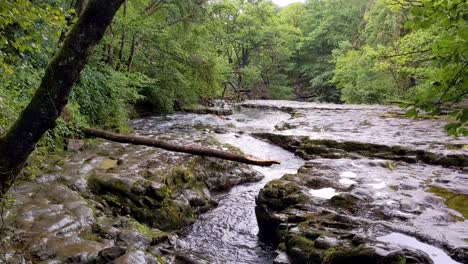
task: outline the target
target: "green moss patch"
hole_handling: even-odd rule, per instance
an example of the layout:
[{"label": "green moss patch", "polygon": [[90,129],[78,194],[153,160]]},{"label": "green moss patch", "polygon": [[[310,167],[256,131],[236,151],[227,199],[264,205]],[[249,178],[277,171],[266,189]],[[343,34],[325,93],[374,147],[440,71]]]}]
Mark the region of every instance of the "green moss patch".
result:
[{"label": "green moss patch", "polygon": [[455,193],[443,188],[434,186],[431,186],[428,191],[435,194],[436,195],[445,199],[445,203],[448,207],[457,211],[461,213],[465,219],[468,219],[468,195],[464,194],[459,194]]},{"label": "green moss patch", "polygon": [[99,168],[105,170],[111,169],[116,167],[117,165],[117,160],[107,159],[105,160],[104,160],[100,163]]}]

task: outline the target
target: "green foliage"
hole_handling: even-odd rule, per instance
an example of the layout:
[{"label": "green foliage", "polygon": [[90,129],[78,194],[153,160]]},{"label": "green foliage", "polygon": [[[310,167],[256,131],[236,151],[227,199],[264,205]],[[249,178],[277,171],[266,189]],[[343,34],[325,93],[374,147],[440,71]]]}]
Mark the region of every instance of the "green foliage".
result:
[{"label": "green foliage", "polygon": [[[468,93],[467,77],[468,59],[467,36],[468,26],[466,14],[468,9],[467,1],[433,1],[425,0],[409,1],[377,0],[370,7],[364,17],[365,24],[359,34],[359,41],[352,45],[344,45],[334,53],[336,64],[333,80],[343,93],[342,99],[347,102],[360,103],[384,103],[399,101],[408,109],[407,116],[414,117],[420,113],[441,114],[445,108],[457,121],[445,127],[450,135],[468,134],[464,102]],[[377,95],[369,98],[369,94]]]},{"label": "green foliage", "polygon": [[289,13],[280,14],[273,4],[268,1],[235,1],[219,0],[212,3],[210,12],[213,20],[213,26],[218,29],[214,32],[219,43],[217,48],[229,64],[230,69],[226,74],[225,81],[237,92],[247,92],[251,98],[286,98],[291,95],[291,90],[287,76],[287,71],[290,66],[290,59],[293,53],[295,44],[300,37],[300,31],[288,22],[295,23],[298,17],[289,19]]},{"label": "green foliage", "polygon": [[36,55],[36,61],[40,57],[41,53],[50,53],[52,50],[52,43],[56,42],[61,32],[66,25],[63,11],[58,7],[58,3],[54,1],[44,1],[34,2],[27,0],[13,0],[9,1],[1,1],[0,6],[0,70],[11,74],[15,71],[10,65],[18,65],[26,59]]},{"label": "green foliage", "polygon": [[[353,103],[381,104],[387,102],[390,96],[395,94],[398,89],[391,73],[385,70],[385,66],[378,59],[378,51],[369,46],[365,46],[360,50],[351,49],[342,53],[344,51],[335,51],[336,61],[336,66],[334,70],[334,75],[333,80],[342,92],[341,99],[346,102]],[[348,43],[343,43],[342,50],[345,45],[351,45]]]},{"label": "green foliage", "polygon": [[119,129],[127,127],[127,122],[129,115],[128,106],[139,98],[136,87],[133,83],[133,76],[130,74],[121,73],[108,68],[108,67],[95,68],[91,66],[85,69],[80,82],[74,90],[72,97],[72,101],[79,105],[79,113],[85,117],[88,124],[101,127],[113,129]]},{"label": "green foliage", "polygon": [[303,94],[318,101],[339,101],[339,96],[331,80],[333,76],[334,63],[332,55],[333,50],[339,47],[339,44],[344,41],[351,41],[358,29],[363,15],[365,6],[369,2],[365,0],[353,1],[327,0],[325,1],[311,0],[306,2],[305,7],[305,14],[299,27],[303,35],[303,39],[297,46],[297,52],[294,58],[294,67],[291,74],[298,78],[303,87]]}]

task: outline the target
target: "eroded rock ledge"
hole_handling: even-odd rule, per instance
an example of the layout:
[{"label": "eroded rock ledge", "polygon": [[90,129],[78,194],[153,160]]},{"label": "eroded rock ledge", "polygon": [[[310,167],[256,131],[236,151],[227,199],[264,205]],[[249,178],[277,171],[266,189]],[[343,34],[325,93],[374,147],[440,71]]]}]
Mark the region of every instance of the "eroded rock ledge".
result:
[{"label": "eroded rock ledge", "polygon": [[325,139],[314,139],[304,136],[293,136],[270,133],[255,133],[254,136],[267,140],[283,148],[296,153],[299,156],[305,159],[311,159],[319,157],[334,159],[347,158],[359,158],[360,156],[399,161],[403,161],[409,163],[421,162],[433,165],[439,165],[445,167],[454,167],[463,168],[468,167],[468,155],[460,154],[446,154],[435,153],[423,150],[416,150],[401,146],[393,146],[383,145],[353,141],[341,141]]},{"label": "eroded rock ledge", "polygon": [[[13,192],[16,205],[4,215],[8,226],[12,227],[7,236],[0,239],[7,251],[4,259],[9,263],[111,263],[164,263],[168,261],[180,262],[176,250],[179,242],[178,235],[183,228],[191,224],[198,215],[217,205],[217,193],[223,192],[239,184],[261,180],[263,176],[244,165],[231,162],[179,154],[141,146],[130,146],[112,143],[103,143],[68,157],[64,157],[64,161],[49,165],[49,173],[42,175],[32,182],[26,182],[17,186]],[[219,143],[203,141],[213,147],[221,147]]]},{"label": "eroded rock ledge", "polygon": [[262,240],[278,245],[279,255],[274,263],[433,263],[428,254],[419,250],[383,241],[382,237],[389,234],[398,234],[409,235],[427,243],[444,249],[455,259],[463,263],[467,262],[466,234],[467,222],[463,213],[447,207],[446,200],[431,192],[433,185],[459,192],[467,192],[462,187],[457,190],[457,185],[467,177],[458,169],[407,163],[399,161],[390,163],[386,160],[361,158],[357,159],[344,158],[338,159],[317,158],[309,161],[295,175],[286,175],[267,184],[261,191],[256,200],[256,214]]}]

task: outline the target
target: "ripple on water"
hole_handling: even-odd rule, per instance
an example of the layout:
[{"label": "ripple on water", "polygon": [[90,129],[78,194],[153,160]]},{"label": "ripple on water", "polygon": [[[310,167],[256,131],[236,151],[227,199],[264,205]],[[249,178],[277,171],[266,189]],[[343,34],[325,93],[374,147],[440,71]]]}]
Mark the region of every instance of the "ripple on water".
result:
[{"label": "ripple on water", "polygon": [[191,229],[189,234],[183,240],[186,248],[209,256],[214,263],[272,263],[274,256],[274,249],[260,242],[258,238],[258,228],[255,213],[255,197],[267,182],[281,177],[287,173],[296,173],[298,168],[303,165],[304,161],[293,154],[281,148],[249,136],[230,133],[215,136],[222,143],[227,143],[237,147],[245,153],[263,159],[273,159],[281,161],[281,164],[270,167],[253,167],[265,176],[263,180],[257,183],[235,187],[222,199],[217,207],[201,216]]},{"label": "ripple on water", "polygon": [[329,187],[327,188],[315,189],[309,190],[309,193],[314,196],[317,197],[324,199],[330,199],[334,196],[340,194],[339,192],[335,192],[337,191],[333,188],[329,188]]},{"label": "ripple on water", "polygon": [[377,237],[378,242],[379,241],[397,244],[414,248],[422,251],[428,254],[435,264],[461,264],[460,262],[456,262],[451,258],[442,250],[433,246],[423,243],[412,237],[399,233],[391,233],[380,237]]}]

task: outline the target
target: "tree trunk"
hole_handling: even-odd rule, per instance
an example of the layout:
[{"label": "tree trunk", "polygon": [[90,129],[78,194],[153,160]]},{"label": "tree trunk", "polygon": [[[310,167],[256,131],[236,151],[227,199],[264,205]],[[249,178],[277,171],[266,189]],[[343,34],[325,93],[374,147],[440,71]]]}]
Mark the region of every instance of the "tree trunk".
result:
[{"label": "tree trunk", "polygon": [[54,128],[58,117],[67,103],[69,95],[74,85],[78,80],[83,69],[95,46],[102,38],[107,27],[111,22],[115,14],[124,0],[91,0],[65,39],[62,47],[46,68],[44,76],[39,87],[28,105],[23,111],[17,120],[4,137],[0,139],[0,198],[1,200],[14,182],[37,143],[47,130]]},{"label": "tree trunk", "polygon": [[114,35],[112,27],[112,23],[108,28],[107,33],[109,35],[110,39],[110,43],[106,44],[105,46],[106,50],[105,55],[106,53],[105,62],[111,67],[115,66],[114,65],[114,47],[113,45]]},{"label": "tree trunk", "polygon": [[132,68],[134,59],[136,53],[137,43],[136,38],[137,40],[137,34],[134,34],[132,39],[131,48],[130,56],[129,56],[127,64],[127,71],[130,72]]},{"label": "tree trunk", "polygon": [[75,12],[75,16],[78,17],[81,15],[86,5],[86,0],[77,0],[75,4],[75,8],[74,6]]},{"label": "tree trunk", "polygon": [[[124,51],[126,36],[126,28],[124,23],[122,26],[122,32],[121,36],[120,45],[119,55],[118,57],[119,59],[117,64],[115,70],[119,70],[123,63]],[[123,17],[125,18],[127,14],[127,0],[124,0],[124,2]]]},{"label": "tree trunk", "polygon": [[270,166],[274,164],[280,164],[280,161],[270,160],[259,160],[254,158],[239,154],[212,149],[194,146],[179,145],[170,143],[160,140],[146,137],[125,135],[113,133],[101,130],[88,128],[83,131],[88,136],[97,137],[121,143],[126,143],[136,145],[143,145],[155,147],[171,151],[184,153],[208,157],[213,157],[248,164],[262,166]]}]

